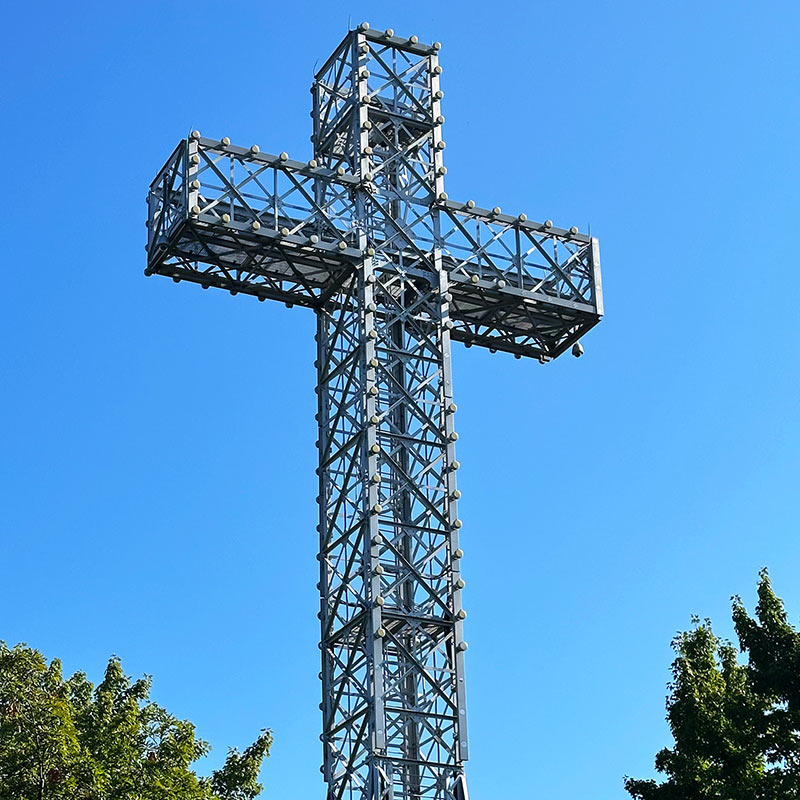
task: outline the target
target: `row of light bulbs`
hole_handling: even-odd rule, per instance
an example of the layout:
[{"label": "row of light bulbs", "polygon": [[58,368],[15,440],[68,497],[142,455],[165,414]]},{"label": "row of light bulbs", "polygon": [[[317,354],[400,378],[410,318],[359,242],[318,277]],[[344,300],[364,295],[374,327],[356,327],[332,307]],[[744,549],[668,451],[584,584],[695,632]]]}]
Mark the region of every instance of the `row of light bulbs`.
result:
[{"label": "row of light bulbs", "polygon": [[[470,199],[464,203],[463,207],[469,211],[477,207],[475,201]],[[307,162],[307,166],[312,169],[320,168],[319,162],[312,158]],[[499,216],[503,213],[501,206],[496,206],[491,209],[492,216]],[[340,178],[348,173],[340,164],[335,171]],[[525,213],[520,213],[516,219],[523,224],[529,219]],[[251,154],[256,155],[260,153],[260,147],[254,144],[249,149]],[[285,162],[289,160],[289,154],[284,151],[279,156],[280,161]],[[576,235],[580,232],[578,226],[573,226],[569,228],[570,235]],[[436,169],[437,174],[442,175],[447,173],[447,167],[441,166]],[[370,182],[374,180],[374,174],[369,172],[364,175],[364,180]],[[544,228],[549,229],[553,227],[553,221],[548,219],[542,224]],[[193,155],[190,160],[193,165],[200,164],[199,156]],[[441,192],[438,197],[443,202],[448,200],[447,192]],[[226,136],[219,142],[225,146],[230,145],[230,139]],[[446,143],[441,140],[435,147],[440,150],[445,149]],[[191,135],[193,139],[201,138],[200,131],[194,130]],[[193,189],[200,189],[200,181],[194,180],[191,185]],[[368,154],[372,154],[372,147],[366,149],[370,150]],[[199,214],[199,210],[192,212]]]},{"label": "row of light bulbs", "polygon": [[[394,29],[388,28],[381,34],[387,38],[393,38],[395,33]],[[359,25],[359,30],[363,32],[370,30],[370,23],[365,21]],[[411,44],[418,44],[419,38],[415,35],[408,37],[406,41]],[[430,46],[436,51],[440,50],[441,46],[440,42],[436,41]]]},{"label": "row of light bulbs", "polygon": [[[320,168],[318,161],[312,158],[307,162],[307,166],[312,169]],[[503,213],[501,206],[496,206],[491,209],[492,216],[499,216]],[[475,201],[470,199],[464,203],[464,208],[471,210],[476,207]],[[340,178],[347,174],[346,169],[341,165],[336,168],[336,173]],[[252,155],[260,154],[260,147],[254,143],[249,149]],[[516,219],[523,224],[529,219],[525,213],[520,213]],[[580,232],[578,226],[571,226],[568,230],[571,235],[576,235]],[[289,155],[284,151],[278,156],[283,163],[289,160]],[[544,228],[549,229],[553,227],[553,220],[547,219],[543,224]],[[441,166],[436,170],[439,175],[447,174],[447,167]],[[374,180],[374,175],[367,172],[364,176],[365,181],[370,182]],[[439,141],[435,147],[442,151],[446,146],[445,141]],[[438,197],[442,201],[448,201],[448,196],[446,192],[441,192]],[[225,146],[230,146],[230,139],[224,136],[220,143]],[[190,135],[194,139],[201,139],[201,133],[196,130]],[[197,165],[200,161],[199,156],[193,155],[191,159],[192,164]],[[200,187],[199,181],[194,181],[192,187],[196,189]],[[368,155],[372,153],[372,148],[368,147],[365,151],[369,150]]]}]

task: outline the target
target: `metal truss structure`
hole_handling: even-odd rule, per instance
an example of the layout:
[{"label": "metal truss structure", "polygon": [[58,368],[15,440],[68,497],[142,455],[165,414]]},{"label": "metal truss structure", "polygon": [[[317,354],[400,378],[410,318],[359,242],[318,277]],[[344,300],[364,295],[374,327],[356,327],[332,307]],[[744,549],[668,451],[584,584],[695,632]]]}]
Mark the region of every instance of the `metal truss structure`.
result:
[{"label": "metal truss structure", "polygon": [[467,800],[464,764],[468,757],[465,689],[460,530],[450,349],[452,339],[546,361],[571,348],[602,316],[598,241],[577,231],[448,200],[444,187],[439,48],[364,26],[349,33],[316,76],[313,87],[314,157],[306,163],[194,134],[179,144],[150,187],[147,273],[313,308],[317,315],[320,514],[320,598],[324,775],[330,800]]}]

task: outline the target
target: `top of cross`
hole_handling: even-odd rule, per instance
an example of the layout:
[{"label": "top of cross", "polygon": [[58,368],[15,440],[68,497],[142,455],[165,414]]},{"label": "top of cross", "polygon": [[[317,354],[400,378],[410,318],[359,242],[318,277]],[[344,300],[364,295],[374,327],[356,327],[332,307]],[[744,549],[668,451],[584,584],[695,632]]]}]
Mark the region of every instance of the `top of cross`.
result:
[{"label": "top of cross", "polygon": [[[362,35],[366,40],[395,48],[399,50],[403,50],[418,56],[428,56],[438,53],[441,48],[441,43],[437,41],[430,44],[419,41],[419,37],[415,35],[405,37],[396,35],[394,29],[388,28],[382,31],[372,28],[368,22],[362,22],[357,28],[350,30],[343,39],[339,47],[355,35]],[[318,77],[326,70],[327,63],[316,72]],[[336,50],[329,59],[329,61],[334,58]]]}]

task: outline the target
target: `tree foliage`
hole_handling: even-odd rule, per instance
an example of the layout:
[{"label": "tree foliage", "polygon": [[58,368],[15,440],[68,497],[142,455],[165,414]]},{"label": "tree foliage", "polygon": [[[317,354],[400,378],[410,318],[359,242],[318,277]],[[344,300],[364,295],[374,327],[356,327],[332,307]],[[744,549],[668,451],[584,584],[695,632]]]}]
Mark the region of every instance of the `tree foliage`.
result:
[{"label": "tree foliage", "polygon": [[268,756],[273,736],[264,730],[255,742],[241,753],[232,748],[223,767],[208,778],[197,777],[190,765],[209,752],[209,745],[196,737],[193,724],[180,720],[149,699],[151,681],[149,677],[133,681],[124,673],[119,658],[110,659],[102,682],[95,687],[81,671],[64,680],[60,661],[47,662],[40,652],[21,644],[10,648],[0,640],[0,800],[252,800],[263,790],[257,779],[263,759]]},{"label": "tree foliage", "polygon": [[693,629],[678,636],[672,644],[677,654],[672,666],[673,677],[667,702],[667,718],[675,743],[673,748],[664,748],[656,755],[655,768],[667,777],[664,781],[625,779],[625,788],[635,800],[788,800],[800,797],[800,635],[788,621],[783,602],[775,595],[766,569],[761,572],[755,616],[751,618],[739,597],[733,598],[733,621],[740,648],[715,636],[710,622],[695,620]]}]

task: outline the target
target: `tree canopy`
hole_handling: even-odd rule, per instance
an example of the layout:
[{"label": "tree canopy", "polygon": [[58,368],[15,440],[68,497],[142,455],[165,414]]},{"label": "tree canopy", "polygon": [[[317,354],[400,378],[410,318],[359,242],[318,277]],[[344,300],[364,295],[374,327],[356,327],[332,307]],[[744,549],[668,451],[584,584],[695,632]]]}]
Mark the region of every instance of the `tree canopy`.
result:
[{"label": "tree canopy", "polygon": [[694,620],[694,628],[677,636],[672,645],[677,654],[672,666],[673,676],[667,701],[667,719],[675,742],[674,747],[662,749],[655,757],[656,770],[667,777],[663,782],[625,778],[625,788],[635,800],[787,800],[800,797],[800,635],[788,620],[783,601],[775,595],[767,570],[761,571],[755,617],[749,616],[740,598],[734,596],[732,614],[739,647],[714,635],[710,621]]},{"label": "tree canopy", "polygon": [[260,794],[259,771],[272,743],[271,733],[265,730],[242,752],[232,748],[223,767],[206,778],[197,776],[190,766],[211,750],[206,742],[197,738],[192,723],[177,719],[150,699],[151,678],[146,677],[133,681],[124,673],[119,658],[110,658],[102,681],[95,687],[81,671],[64,680],[60,660],[47,661],[40,652],[21,644],[11,648],[0,640],[0,800],[251,800]]}]

